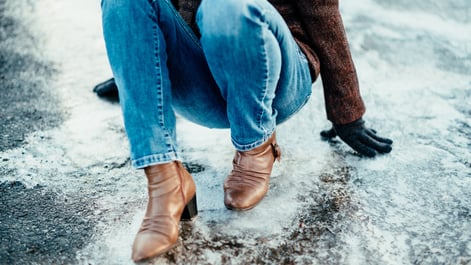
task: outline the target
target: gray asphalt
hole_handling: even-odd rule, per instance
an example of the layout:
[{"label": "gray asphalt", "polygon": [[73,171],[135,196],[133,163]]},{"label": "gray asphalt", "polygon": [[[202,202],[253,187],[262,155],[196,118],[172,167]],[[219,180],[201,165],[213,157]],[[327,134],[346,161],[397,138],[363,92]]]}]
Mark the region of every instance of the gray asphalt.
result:
[{"label": "gray asphalt", "polygon": [[[471,99],[471,4],[467,1],[448,2],[439,0],[401,1],[385,0],[360,0],[340,2],[367,109],[366,120],[381,134],[394,140],[393,153],[371,159],[361,158],[340,141],[323,142],[318,133],[331,125],[325,118],[320,81],[313,85],[313,98],[297,116],[277,128],[277,137],[283,150],[282,163],[276,163],[268,195],[255,209],[242,213],[227,211],[222,202],[222,181],[229,170],[233,152],[228,131],[208,130],[178,118],[180,150],[197,183],[199,215],[195,222],[182,224],[179,246],[166,254],[151,260],[149,264],[432,264],[471,264],[471,112],[469,103]],[[0,264],[133,264],[130,258],[132,241],[141,221],[146,202],[146,183],[142,172],[131,168],[126,137],[118,104],[99,99],[91,90],[94,85],[111,77],[100,27],[99,0],[40,0],[32,1],[0,0]]]},{"label": "gray asphalt", "polygon": [[[83,247],[90,239],[94,225],[90,219],[93,215],[89,202],[84,197],[68,198],[39,185],[27,188],[24,184],[18,181],[0,182],[0,264],[69,264],[75,262],[76,252]],[[0,153],[26,144],[25,135],[40,130],[45,130],[57,127],[62,123],[66,115],[59,105],[59,101],[51,92],[49,88],[53,78],[59,69],[51,62],[39,57],[35,37],[21,21],[7,12],[6,0],[0,0],[0,134]],[[17,173],[0,167],[0,175],[4,177]],[[0,156],[0,164],[9,164],[9,158]],[[23,48],[19,53],[18,46]]]},{"label": "gray asphalt", "polygon": [[[57,126],[63,119],[64,114],[58,106],[58,101],[48,90],[51,79],[57,70],[54,65],[42,58],[38,58],[37,48],[34,35],[16,18],[6,13],[6,0],[0,0],[0,78],[1,82],[0,91],[1,95],[0,100],[1,111],[0,116],[0,152],[25,144],[25,135],[31,132]],[[21,53],[16,50],[17,45],[24,47]]]}]

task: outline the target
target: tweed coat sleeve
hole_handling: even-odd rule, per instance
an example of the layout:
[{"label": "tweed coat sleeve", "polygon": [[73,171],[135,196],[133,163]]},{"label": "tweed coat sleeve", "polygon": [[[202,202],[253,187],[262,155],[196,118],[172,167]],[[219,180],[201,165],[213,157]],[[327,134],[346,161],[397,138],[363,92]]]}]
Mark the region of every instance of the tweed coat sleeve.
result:
[{"label": "tweed coat sleeve", "polygon": [[320,73],[322,78],[327,116],[329,120],[336,124],[345,124],[361,118],[365,111],[365,107],[360,94],[358,80],[356,72],[349,48],[347,39],[339,9],[338,0],[295,0],[294,3],[312,47],[318,56],[320,64]]}]

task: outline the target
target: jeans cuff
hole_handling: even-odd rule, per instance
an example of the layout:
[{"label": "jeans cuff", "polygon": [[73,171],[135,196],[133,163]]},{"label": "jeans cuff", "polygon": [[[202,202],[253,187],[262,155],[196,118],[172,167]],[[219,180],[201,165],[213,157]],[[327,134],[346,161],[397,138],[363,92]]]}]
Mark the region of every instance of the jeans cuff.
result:
[{"label": "jeans cuff", "polygon": [[233,145],[237,151],[242,151],[242,152],[251,150],[261,145],[267,141],[273,134],[275,130],[274,129],[264,135],[263,136],[260,140],[257,140],[251,143],[247,144],[241,144],[237,143],[235,139],[232,138],[232,141]]},{"label": "jeans cuff", "polygon": [[167,163],[175,160],[182,161],[182,160],[179,154],[175,152],[168,152],[170,153],[158,154],[154,154],[141,157],[140,157],[136,159],[132,159],[131,163],[134,168],[140,169],[144,168],[148,166]]}]

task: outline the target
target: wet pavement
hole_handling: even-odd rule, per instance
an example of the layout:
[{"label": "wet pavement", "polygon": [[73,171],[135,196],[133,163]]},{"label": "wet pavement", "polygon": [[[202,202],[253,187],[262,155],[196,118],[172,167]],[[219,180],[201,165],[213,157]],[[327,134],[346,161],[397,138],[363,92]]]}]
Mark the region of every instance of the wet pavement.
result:
[{"label": "wet pavement", "polygon": [[[46,129],[59,125],[62,117],[62,110],[58,108],[56,100],[48,89],[57,70],[47,58],[41,57],[36,44],[36,36],[28,29],[27,25],[20,22],[20,18],[9,14],[6,2],[2,0],[0,4],[0,69],[1,91],[0,104],[1,108],[0,117],[1,121],[0,126],[1,137],[0,142],[0,152],[24,144],[25,136],[33,131]],[[46,101],[42,100],[47,97]]]},{"label": "wet pavement", "polygon": [[[318,133],[330,125],[325,118],[321,83],[315,83],[312,100],[298,115],[278,128],[277,137],[283,149],[283,159],[275,167],[268,195],[254,210],[241,213],[225,210],[222,200],[222,182],[229,170],[233,153],[228,131],[205,129],[182,120],[178,120],[178,133],[184,158],[197,183],[200,215],[193,223],[182,223],[180,245],[175,249],[144,264],[471,264],[471,33],[471,3],[465,0],[449,2],[434,0],[407,1],[359,0],[340,3],[367,108],[366,120],[369,125],[395,141],[392,153],[372,159],[360,158],[340,141],[323,142]],[[91,91],[94,85],[111,77],[102,39],[99,0],[31,1],[0,0],[0,197],[0,264],[133,264],[130,258],[131,243],[142,218],[146,201],[146,183],[142,172],[131,168],[128,157],[128,147],[118,104],[100,99]]]}]

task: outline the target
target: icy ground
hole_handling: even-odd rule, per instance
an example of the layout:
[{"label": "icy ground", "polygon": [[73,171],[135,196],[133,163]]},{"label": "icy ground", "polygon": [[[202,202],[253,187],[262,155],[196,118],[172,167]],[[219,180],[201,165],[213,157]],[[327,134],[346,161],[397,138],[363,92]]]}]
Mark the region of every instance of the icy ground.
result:
[{"label": "icy ground", "polygon": [[[179,119],[178,134],[186,161],[193,170],[198,189],[199,217],[192,223],[182,223],[181,245],[171,252],[147,263],[154,264],[471,264],[471,1],[407,0],[357,0],[340,2],[367,109],[366,121],[381,134],[395,140],[392,153],[372,159],[358,157],[343,143],[321,141],[319,131],[329,127],[324,113],[322,90],[319,82],[315,84],[313,98],[295,118],[277,128],[277,137],[283,149],[282,162],[276,165],[267,197],[253,210],[241,213],[226,210],[223,204],[222,182],[229,170],[233,153],[227,130],[207,130]],[[21,146],[0,152],[0,186],[2,193],[0,215],[1,232],[0,264],[133,264],[130,258],[131,244],[142,218],[146,201],[146,186],[143,173],[130,168],[127,142],[118,105],[101,100],[90,91],[93,86],[111,76],[102,39],[99,0],[39,0],[34,1],[7,1],[5,12],[34,36],[33,54],[54,69],[48,89],[54,100],[45,98],[51,109],[60,109],[65,118],[61,124],[51,129],[40,129],[25,135]],[[3,45],[20,54],[24,53],[25,44],[7,36]]]}]

